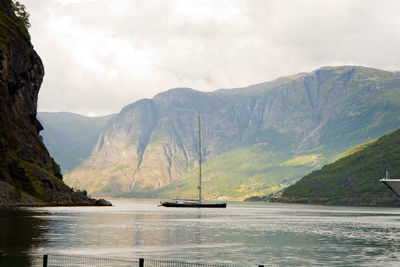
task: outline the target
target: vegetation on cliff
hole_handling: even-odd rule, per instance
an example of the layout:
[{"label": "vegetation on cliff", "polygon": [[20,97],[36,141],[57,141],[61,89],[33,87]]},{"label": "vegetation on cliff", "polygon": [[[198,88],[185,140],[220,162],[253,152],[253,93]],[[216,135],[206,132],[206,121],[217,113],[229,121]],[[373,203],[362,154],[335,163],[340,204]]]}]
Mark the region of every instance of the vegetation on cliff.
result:
[{"label": "vegetation on cliff", "polygon": [[384,177],[386,170],[390,172],[391,177],[396,178],[400,178],[400,129],[374,140],[359,146],[351,150],[338,160],[321,168],[320,170],[314,171],[283,191],[280,201],[288,202],[317,203],[343,204],[366,205],[400,205],[400,200],[385,186],[378,180]]},{"label": "vegetation on cliff", "polygon": [[30,14],[26,11],[26,8],[24,4],[23,4],[19,1],[14,1],[10,0],[10,4],[15,14],[19,20],[24,26],[25,28],[29,28],[31,25],[29,21]]},{"label": "vegetation on cliff", "polygon": [[[1,27],[0,31],[0,45],[6,46],[5,45],[9,44],[11,38],[21,35],[30,41],[30,35],[27,29],[30,27],[29,18],[30,14],[25,10],[25,6],[18,1],[15,2],[11,0],[4,0],[0,2],[0,23]],[[10,34],[11,32],[12,36],[6,36]]]}]

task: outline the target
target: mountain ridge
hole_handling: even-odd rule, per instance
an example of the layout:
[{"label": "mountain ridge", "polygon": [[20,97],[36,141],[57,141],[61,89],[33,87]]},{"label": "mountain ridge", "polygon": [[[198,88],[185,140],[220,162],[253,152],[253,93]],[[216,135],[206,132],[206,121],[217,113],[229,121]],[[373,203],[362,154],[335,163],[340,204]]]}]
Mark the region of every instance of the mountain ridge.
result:
[{"label": "mountain ridge", "polygon": [[[242,166],[250,176],[247,180],[253,179],[259,191],[244,190],[243,197],[262,192],[269,192],[271,187],[280,188],[286,186],[279,181],[293,181],[315,168],[336,158],[350,148],[379,136],[399,126],[400,102],[397,92],[400,84],[400,76],[394,73],[365,67],[343,66],[345,67],[324,67],[309,73],[294,74],[288,79],[283,78],[271,88],[267,87],[262,91],[262,84],[243,88],[240,93],[234,92],[230,94],[223,90],[204,93],[187,88],[172,89],[157,95],[152,99],[142,100],[123,108],[121,113],[117,115],[112,125],[102,135],[93,154],[67,177],[68,183],[78,188],[82,187],[95,194],[118,195],[152,194],[161,188],[189,178],[189,173],[195,170],[197,161],[196,117],[202,115],[204,139],[202,151],[206,163],[220,155],[228,154],[235,149],[243,147],[242,152],[247,151],[244,160],[248,157],[256,160],[260,167],[258,172],[250,172],[244,164],[238,163],[232,167]],[[261,166],[270,164],[249,154],[255,153],[260,156],[278,151],[284,151],[274,164],[276,170],[269,169],[270,175],[263,175]],[[302,157],[318,159],[319,163],[312,166],[301,164],[297,166],[286,166],[282,175],[277,172],[283,162]],[[234,180],[243,180],[233,172]],[[246,186],[245,182],[234,186]],[[190,193],[187,191],[178,193],[184,195]],[[302,162],[300,159],[291,162]],[[220,179],[214,175],[212,179]]]}]

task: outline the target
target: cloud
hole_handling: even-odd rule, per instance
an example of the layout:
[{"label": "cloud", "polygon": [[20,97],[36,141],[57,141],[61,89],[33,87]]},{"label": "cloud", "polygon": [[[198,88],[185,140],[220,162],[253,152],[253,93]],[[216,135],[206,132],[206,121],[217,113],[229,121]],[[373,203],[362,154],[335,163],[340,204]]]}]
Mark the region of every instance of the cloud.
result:
[{"label": "cloud", "polygon": [[204,91],[244,86],[266,81],[282,76],[307,71],[326,65],[354,64],[393,70],[399,70],[400,55],[397,51],[400,44],[400,20],[396,11],[400,9],[400,1],[324,0],[275,1],[261,0],[106,0],[23,0],[31,16],[31,33],[34,46],[45,64],[46,73],[39,97],[39,111],[66,111],[101,115],[119,111],[123,106],[143,98],[150,98],[162,91],[176,87],[189,87]]}]

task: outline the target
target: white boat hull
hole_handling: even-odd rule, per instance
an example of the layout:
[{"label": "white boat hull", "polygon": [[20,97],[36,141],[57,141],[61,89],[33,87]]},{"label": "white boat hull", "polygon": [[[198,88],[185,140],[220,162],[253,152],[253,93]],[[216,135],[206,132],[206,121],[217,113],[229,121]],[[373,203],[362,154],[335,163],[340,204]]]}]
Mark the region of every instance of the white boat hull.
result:
[{"label": "white boat hull", "polygon": [[400,179],[381,179],[380,181],[383,183],[392,191],[398,196],[400,197]]}]

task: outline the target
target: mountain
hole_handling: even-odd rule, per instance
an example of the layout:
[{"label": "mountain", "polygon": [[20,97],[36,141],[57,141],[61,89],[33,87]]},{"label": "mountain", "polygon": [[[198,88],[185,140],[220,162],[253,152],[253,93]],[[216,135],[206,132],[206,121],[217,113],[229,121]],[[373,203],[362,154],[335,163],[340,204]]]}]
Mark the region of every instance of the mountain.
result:
[{"label": "mountain", "polygon": [[74,191],[62,182],[58,166],[50,156],[39,135],[42,126],[36,118],[38,92],[44,76],[44,69],[41,59],[34,50],[30,41],[30,37],[23,20],[15,15],[12,1],[0,1],[0,141],[0,206],[39,205],[89,205],[96,204],[96,200],[88,198]]},{"label": "mountain", "polygon": [[400,127],[400,74],[358,66],[323,67],[310,73],[303,73],[248,87],[204,93],[187,88],[173,89],[160,94],[151,99],[143,99],[123,108],[102,133],[90,157],[65,177],[66,182],[74,187],[88,190],[91,194],[100,195],[146,197],[192,197],[196,195],[196,178],[198,170],[197,116],[201,114],[202,126],[202,153],[204,157],[203,171],[204,175],[203,188],[205,198],[242,199],[257,195],[264,195],[281,190],[306,174],[334,160],[349,149]]},{"label": "mountain", "polygon": [[63,173],[68,172],[79,165],[84,160],[88,158],[97,142],[99,136],[113,116],[111,115],[100,117],[89,117],[67,112],[38,112],[38,118],[44,128],[41,133],[44,143],[49,151],[56,161],[60,163],[61,169]]},{"label": "mountain", "polygon": [[400,205],[399,198],[392,193],[388,188],[378,180],[384,177],[386,170],[389,170],[392,177],[400,177],[400,129],[377,139],[373,140],[347,152],[343,157],[331,164],[325,166],[319,170],[314,171],[294,184],[285,189],[279,201],[288,202],[318,203],[341,204],[366,205]]}]

